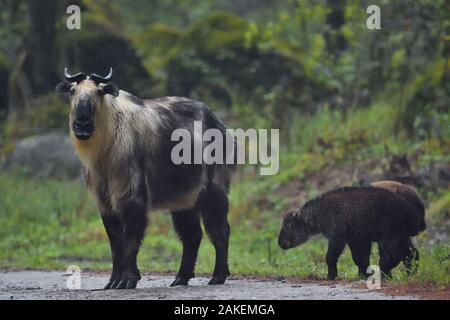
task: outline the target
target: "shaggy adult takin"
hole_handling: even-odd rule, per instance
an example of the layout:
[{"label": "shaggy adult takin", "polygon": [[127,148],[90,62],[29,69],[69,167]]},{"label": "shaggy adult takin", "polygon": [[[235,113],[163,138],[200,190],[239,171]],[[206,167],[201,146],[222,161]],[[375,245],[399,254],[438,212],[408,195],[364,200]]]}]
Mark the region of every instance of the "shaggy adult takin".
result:
[{"label": "shaggy adult takin", "polygon": [[[58,93],[68,95],[71,107],[69,118],[70,135],[77,153],[83,164],[87,185],[94,195],[110,242],[113,266],[110,280],[104,289],[128,289],[135,288],[140,277],[136,259],[148,222],[148,211],[153,210],[167,210],[171,212],[174,227],[183,245],[183,251],[180,269],[172,286],[186,285],[193,276],[198,250],[202,238],[201,219],[215,248],[216,258],[213,276],[208,284],[223,284],[229,274],[228,261],[228,248],[230,228],[227,220],[229,184],[235,168],[234,164],[173,164],[170,152],[177,143],[170,138],[175,129],[185,128],[195,140],[192,144],[204,148],[203,138],[192,135],[195,120],[200,121],[204,130],[214,128],[227,135],[225,126],[205,104],[183,97],[168,97],[144,100],[117,88],[112,82],[112,67],[106,77],[95,74],[88,75],[81,73],[70,75],[65,68],[64,81],[55,88]],[[225,150],[234,154],[235,146]]]},{"label": "shaggy adult takin", "polygon": [[[388,241],[418,235],[418,226],[416,209],[403,198],[396,194],[385,189],[373,187],[344,187],[327,192],[314,199],[308,201],[300,209],[288,213],[284,218],[278,240],[279,246],[283,249],[288,249],[300,245],[308,240],[309,236],[321,233],[328,239],[328,250],[326,256],[326,261],[328,268],[328,278],[332,280],[337,277],[337,261],[347,243],[350,248],[353,260],[358,267],[360,276],[366,276],[366,272],[370,262],[370,249],[372,241]],[[390,261],[383,261],[380,266],[381,270],[385,273],[389,273],[394,266]],[[407,254],[402,252],[397,255]]]},{"label": "shaggy adult takin", "polygon": [[[395,265],[402,260],[406,268],[407,273],[411,274],[415,272],[418,265],[419,253],[413,244],[410,237],[403,238],[400,238],[378,242],[379,251],[381,264],[390,264]],[[425,207],[423,201],[417,191],[413,187],[394,181],[377,181],[370,184],[372,186],[386,189],[397,194],[402,197],[418,210],[414,211],[418,214],[419,231],[423,231],[426,229],[425,214]],[[399,252],[408,252],[404,257],[398,255]]]}]

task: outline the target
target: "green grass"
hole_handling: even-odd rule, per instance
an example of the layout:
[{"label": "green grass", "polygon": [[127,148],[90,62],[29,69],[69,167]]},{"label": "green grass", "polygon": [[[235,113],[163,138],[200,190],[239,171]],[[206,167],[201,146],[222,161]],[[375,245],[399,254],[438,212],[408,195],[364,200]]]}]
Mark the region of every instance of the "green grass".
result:
[{"label": "green grass", "polygon": [[[109,246],[101,221],[90,196],[81,183],[49,180],[34,180],[2,173],[0,180],[0,268],[11,268],[64,269],[73,264],[79,265],[82,269],[91,268],[107,270],[111,269]],[[232,230],[229,259],[232,272],[251,275],[276,275],[325,278],[326,274],[326,266],[324,260],[326,241],[320,237],[315,237],[303,246],[287,251],[279,250],[276,241],[282,211],[270,212],[260,212],[240,198],[236,195],[244,188],[249,188],[248,181],[234,184],[234,191],[231,195],[232,206],[230,216]],[[139,256],[139,265],[142,271],[177,271],[181,255],[181,245],[174,234],[169,214],[155,211]],[[450,249],[449,245],[437,245],[431,246],[419,245],[421,260],[418,274],[412,279],[419,281],[448,284],[450,271],[449,257]],[[208,240],[204,239],[201,246],[197,268],[197,272],[211,273],[214,265],[214,249]],[[356,279],[357,270],[351,259],[347,248],[339,262],[340,278]],[[403,266],[399,266],[394,274],[394,281],[405,281]],[[377,263],[376,250],[373,251],[372,263]]]}]

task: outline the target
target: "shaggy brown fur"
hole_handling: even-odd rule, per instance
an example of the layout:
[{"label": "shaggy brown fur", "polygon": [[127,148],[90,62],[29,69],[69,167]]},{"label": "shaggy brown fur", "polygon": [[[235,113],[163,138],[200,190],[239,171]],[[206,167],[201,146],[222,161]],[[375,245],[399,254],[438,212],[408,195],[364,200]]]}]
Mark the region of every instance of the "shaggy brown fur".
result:
[{"label": "shaggy brown fur", "polygon": [[419,231],[423,231],[426,229],[425,214],[425,208],[424,203],[422,199],[418,193],[416,189],[411,186],[399,182],[386,180],[384,181],[377,181],[370,184],[371,186],[376,187],[383,188],[391,191],[401,196],[417,209],[419,223]]},{"label": "shaggy brown fur", "polygon": [[[337,261],[347,243],[352,253],[352,257],[359,270],[360,276],[365,276],[369,263],[371,241],[387,241],[416,235],[418,231],[418,226],[416,209],[401,197],[385,189],[373,187],[345,187],[324,193],[318,197],[309,201],[300,209],[289,213],[285,216],[278,240],[281,248],[288,249],[299,245],[307,241],[310,235],[321,233],[329,240],[326,258],[328,269],[328,279],[334,279],[337,275]],[[388,272],[394,267],[391,262],[385,260],[381,266],[382,272]],[[397,249],[399,257],[406,255],[402,247]]]}]

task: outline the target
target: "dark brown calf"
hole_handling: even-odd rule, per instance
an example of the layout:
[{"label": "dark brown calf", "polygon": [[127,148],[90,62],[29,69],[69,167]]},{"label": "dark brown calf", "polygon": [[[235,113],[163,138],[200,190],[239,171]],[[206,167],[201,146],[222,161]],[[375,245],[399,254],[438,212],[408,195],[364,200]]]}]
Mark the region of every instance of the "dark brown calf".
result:
[{"label": "dark brown calf", "polygon": [[[347,243],[350,248],[353,260],[358,267],[360,276],[365,276],[369,265],[371,242],[389,241],[417,235],[419,228],[416,209],[403,198],[385,189],[373,187],[345,187],[324,193],[318,197],[307,202],[302,208],[288,213],[284,218],[278,241],[281,249],[288,249],[300,245],[308,240],[309,236],[316,234],[323,234],[328,240],[328,250],[326,256],[326,260],[328,267],[328,279],[335,279],[337,275],[337,261]],[[390,261],[381,263],[381,270],[385,273],[389,273],[392,268],[396,266]],[[407,254],[403,245],[399,245],[395,256],[403,256]]]}]

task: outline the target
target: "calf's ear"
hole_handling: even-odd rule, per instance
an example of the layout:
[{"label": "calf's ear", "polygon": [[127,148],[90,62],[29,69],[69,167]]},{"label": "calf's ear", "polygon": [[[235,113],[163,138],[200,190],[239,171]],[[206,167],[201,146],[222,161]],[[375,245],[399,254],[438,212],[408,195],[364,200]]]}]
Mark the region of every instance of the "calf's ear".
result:
[{"label": "calf's ear", "polygon": [[101,84],[99,85],[97,90],[99,95],[102,96],[108,94],[112,95],[116,97],[119,95],[119,89],[115,84],[111,83],[106,83],[108,84]]}]

